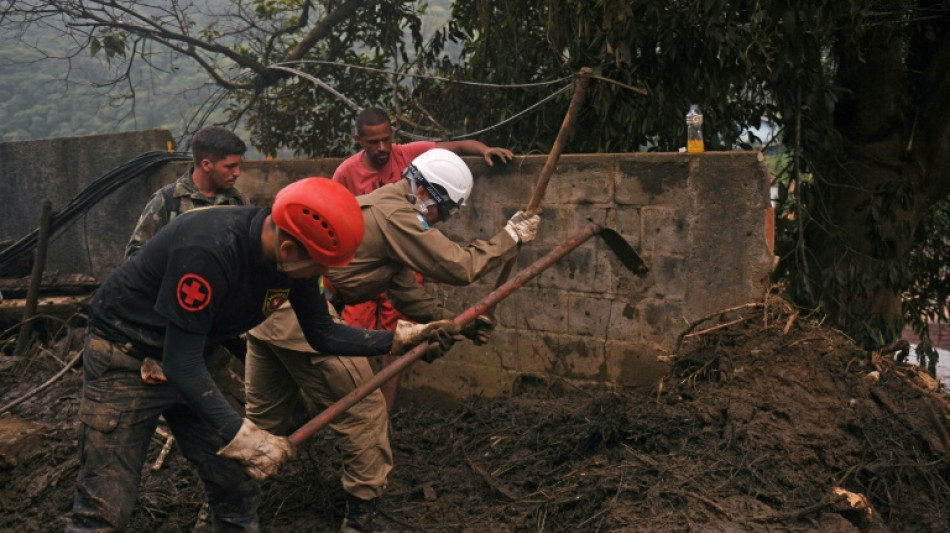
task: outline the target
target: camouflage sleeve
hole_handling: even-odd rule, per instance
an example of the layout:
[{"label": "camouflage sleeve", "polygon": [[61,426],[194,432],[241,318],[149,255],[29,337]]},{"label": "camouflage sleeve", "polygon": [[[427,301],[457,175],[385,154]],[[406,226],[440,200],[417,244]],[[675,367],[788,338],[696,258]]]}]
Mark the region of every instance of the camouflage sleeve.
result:
[{"label": "camouflage sleeve", "polygon": [[160,189],[152,195],[139,218],[126,247],[125,254],[126,259],[130,258],[139,252],[142,246],[156,234],[168,221],[164,203],[164,199]]}]

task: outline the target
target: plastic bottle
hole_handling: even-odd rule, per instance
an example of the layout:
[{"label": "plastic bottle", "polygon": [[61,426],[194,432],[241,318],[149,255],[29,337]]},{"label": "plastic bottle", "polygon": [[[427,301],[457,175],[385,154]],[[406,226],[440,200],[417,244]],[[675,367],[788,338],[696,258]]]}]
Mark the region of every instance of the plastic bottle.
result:
[{"label": "plastic bottle", "polygon": [[687,153],[700,153],[704,152],[704,144],[702,130],[703,115],[697,104],[692,104],[686,116],[687,132]]}]

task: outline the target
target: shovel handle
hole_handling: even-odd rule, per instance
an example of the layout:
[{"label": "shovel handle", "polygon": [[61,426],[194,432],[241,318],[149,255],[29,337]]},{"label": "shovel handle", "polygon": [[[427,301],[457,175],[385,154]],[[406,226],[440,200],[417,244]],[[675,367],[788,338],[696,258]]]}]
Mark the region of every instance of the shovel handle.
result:
[{"label": "shovel handle", "polygon": [[592,70],[588,67],[583,67],[573,81],[572,95],[568,109],[535,187],[533,194],[526,208],[526,212],[533,214],[540,212],[540,206],[549,181],[554,172],[560,155],[567,140],[571,137],[573,126],[584,99]]},{"label": "shovel handle", "polygon": [[[353,390],[291,434],[288,438],[294,446],[298,446],[321,430],[339,415],[378,388],[392,377],[401,372],[424,355],[428,347],[428,343],[424,342],[400,357],[396,358],[391,364],[383,368],[374,376]],[[462,327],[488,311],[505,298],[570,252],[603,230],[602,226],[592,223],[528,267],[518,273],[515,277],[457,316],[453,321]]]}]

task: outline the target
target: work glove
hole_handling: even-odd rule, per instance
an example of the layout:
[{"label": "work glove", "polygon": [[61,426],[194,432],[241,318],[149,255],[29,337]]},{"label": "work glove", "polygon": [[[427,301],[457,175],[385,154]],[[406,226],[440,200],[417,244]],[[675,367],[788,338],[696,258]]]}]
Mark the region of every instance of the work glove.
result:
[{"label": "work glove", "polygon": [[454,321],[446,319],[423,324],[415,324],[408,321],[398,320],[394,335],[391,351],[392,355],[402,355],[420,343],[427,342],[429,347],[422,357],[423,360],[430,363],[442,356],[450,349],[459,338],[460,328]]},{"label": "work glove", "polygon": [[219,450],[217,454],[237,461],[244,465],[247,472],[251,477],[260,482],[277,472],[280,466],[295,455],[294,447],[287,438],[276,436],[258,427],[246,417],[239,431],[227,446]]},{"label": "work glove", "polygon": [[156,360],[147,356],[143,361],[140,370],[141,377],[143,382],[150,385],[155,385],[162,384],[167,382],[167,378],[160,363]]},{"label": "work glove", "polygon": [[513,215],[504,228],[513,239],[518,243],[528,243],[536,238],[540,220],[539,214],[529,214],[523,210],[519,210]]},{"label": "work glove", "polygon": [[484,315],[480,315],[463,327],[460,332],[463,336],[471,340],[477,346],[483,345],[489,343],[495,325],[491,318]]}]

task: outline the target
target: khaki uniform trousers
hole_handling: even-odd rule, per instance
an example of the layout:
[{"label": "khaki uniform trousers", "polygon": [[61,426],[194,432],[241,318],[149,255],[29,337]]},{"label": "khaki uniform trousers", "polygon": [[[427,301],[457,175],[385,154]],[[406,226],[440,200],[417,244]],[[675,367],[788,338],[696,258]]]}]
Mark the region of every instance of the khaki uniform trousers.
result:
[{"label": "khaki uniform trousers", "polygon": [[[366,357],[346,357],[328,356],[283,348],[260,340],[248,333],[248,349],[245,362],[246,378],[246,416],[260,427],[275,434],[287,434],[296,429],[293,419],[294,410],[302,400],[321,410],[331,405],[373,376],[373,372]],[[376,390],[336,418],[328,427],[338,435],[337,445],[342,455],[343,470],[341,480],[344,491],[360,499],[367,500],[381,496],[386,486],[388,475],[394,463],[388,436],[388,418],[386,404],[381,392]]]}]

